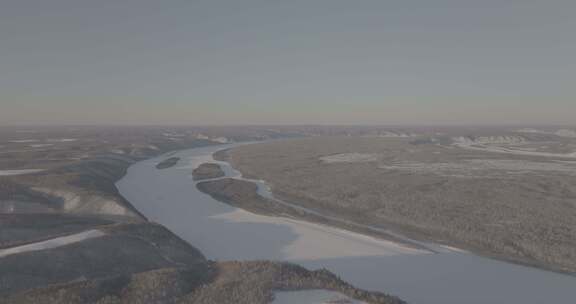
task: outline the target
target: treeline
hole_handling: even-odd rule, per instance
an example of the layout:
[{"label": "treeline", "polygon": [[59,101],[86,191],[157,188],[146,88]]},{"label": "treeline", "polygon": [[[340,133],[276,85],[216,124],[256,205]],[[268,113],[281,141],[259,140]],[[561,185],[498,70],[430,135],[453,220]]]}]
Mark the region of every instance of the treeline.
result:
[{"label": "treeline", "polygon": [[140,304],[155,303],[178,304],[267,304],[273,302],[275,291],[287,291],[321,289],[339,292],[352,298],[372,304],[404,304],[405,302],[395,297],[377,292],[370,292],[355,288],[325,269],[312,271],[293,264],[265,261],[257,261],[247,262],[231,261],[229,262],[210,262],[209,270],[202,273],[192,268],[166,268],[130,275],[123,275],[100,279],[70,283],[31,290],[0,300],[0,304],[49,304],[53,303],[76,304]]},{"label": "treeline", "polygon": [[355,299],[373,304],[402,304],[406,302],[386,294],[361,290],[345,282],[326,269],[311,271],[294,264],[266,261],[239,262],[238,261],[216,263],[217,278],[210,284],[205,285],[178,303],[185,304],[220,304],[227,303],[250,304],[267,304],[274,300],[274,291],[289,291],[319,289],[335,291]]}]

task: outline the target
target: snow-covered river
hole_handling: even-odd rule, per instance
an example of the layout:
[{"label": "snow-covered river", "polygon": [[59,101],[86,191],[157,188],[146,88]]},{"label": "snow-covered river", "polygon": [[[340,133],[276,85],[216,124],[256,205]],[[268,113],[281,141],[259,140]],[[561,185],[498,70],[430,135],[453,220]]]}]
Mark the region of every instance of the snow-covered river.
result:
[{"label": "snow-covered river", "polygon": [[[573,304],[576,298],[576,277],[549,272],[488,259],[455,250],[446,250],[440,253],[432,253],[338,229],[291,219],[257,215],[219,202],[197,190],[191,175],[193,169],[205,162],[213,162],[212,153],[231,146],[224,145],[180,151],[170,156],[182,158],[176,166],[161,171],[154,166],[165,157],[142,161],[130,167],[126,176],[116,184],[122,195],[150,220],[162,224],[203,252],[208,258],[216,260],[283,260],[297,263],[312,269],[324,267],[339,275],[345,280],[363,289],[376,290],[397,295],[411,303],[420,304],[452,304],[474,303],[539,304],[544,303]],[[238,172],[227,166],[225,171],[228,175],[237,176]]]}]

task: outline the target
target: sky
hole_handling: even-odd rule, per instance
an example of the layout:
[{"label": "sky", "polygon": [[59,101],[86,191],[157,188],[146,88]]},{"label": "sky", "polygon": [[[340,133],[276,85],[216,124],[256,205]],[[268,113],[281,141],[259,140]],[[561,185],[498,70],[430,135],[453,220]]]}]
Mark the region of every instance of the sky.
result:
[{"label": "sky", "polygon": [[0,0],[0,125],[47,124],[167,125],[306,124],[371,124],[386,125],[409,124],[576,124],[576,1],[570,0],[371,0],[253,0],[207,1],[180,0]]}]

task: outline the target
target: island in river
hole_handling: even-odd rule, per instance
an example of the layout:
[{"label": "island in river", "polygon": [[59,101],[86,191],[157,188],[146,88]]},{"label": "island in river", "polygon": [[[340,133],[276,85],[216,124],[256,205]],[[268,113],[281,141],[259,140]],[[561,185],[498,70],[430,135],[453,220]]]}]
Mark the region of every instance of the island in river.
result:
[{"label": "island in river", "polygon": [[206,163],[202,164],[197,168],[193,170],[192,175],[194,180],[197,181],[209,179],[213,179],[222,177],[226,174],[225,173],[218,164],[214,163]]}]

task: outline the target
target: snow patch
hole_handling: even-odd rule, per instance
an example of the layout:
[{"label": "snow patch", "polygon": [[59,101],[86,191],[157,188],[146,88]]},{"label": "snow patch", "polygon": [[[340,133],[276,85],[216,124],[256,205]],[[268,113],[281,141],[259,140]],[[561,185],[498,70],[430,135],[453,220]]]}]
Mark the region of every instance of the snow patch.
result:
[{"label": "snow patch", "polygon": [[218,138],[214,138],[210,140],[218,143],[226,144],[224,143],[228,143],[231,141],[228,138],[224,137],[216,137]]},{"label": "snow patch", "polygon": [[47,142],[74,142],[78,140],[79,139],[71,138],[56,138],[54,139],[46,139]]},{"label": "snow patch", "polygon": [[[392,131],[382,131],[376,135],[376,137],[395,138],[404,138],[413,137],[417,136],[417,134],[411,133],[402,132]],[[369,137],[373,137],[371,136],[366,136]]]},{"label": "snow patch", "polygon": [[522,133],[540,134],[545,134],[549,133],[545,131],[532,128],[523,128],[521,129],[515,130],[515,132]]},{"label": "snow patch", "polygon": [[22,169],[20,170],[0,170],[0,176],[9,176],[20,175],[36,173],[43,171],[45,170],[43,169]]},{"label": "snow patch", "polygon": [[527,142],[525,138],[521,136],[507,135],[500,135],[498,136],[489,136],[469,137],[465,136],[453,137],[452,140],[457,144],[464,144],[468,145],[479,144],[515,144]]},{"label": "snow patch", "polygon": [[26,143],[37,142],[40,140],[32,139],[21,139],[17,140],[11,140],[8,142],[13,143]]},{"label": "snow patch", "polygon": [[83,232],[67,236],[54,238],[49,240],[34,243],[0,250],[0,258],[12,255],[26,252],[43,250],[55,248],[79,242],[89,239],[103,236],[106,234],[99,230],[89,230]]},{"label": "snow patch", "polygon": [[14,132],[19,133],[38,133],[38,131],[36,130],[17,130]]},{"label": "snow patch", "polygon": [[543,134],[552,134],[561,137],[576,138],[576,130],[568,129],[560,129],[553,132],[551,131],[547,131],[529,128],[523,128],[525,129],[520,129],[515,131],[521,133]]},{"label": "snow patch", "polygon": [[564,129],[563,129],[556,131],[554,134],[561,137],[576,138],[576,131],[574,130]]},{"label": "snow patch", "polygon": [[32,144],[28,146],[31,146],[29,147],[35,148],[39,148],[52,146],[55,144]]},{"label": "snow patch", "polygon": [[362,153],[343,153],[339,154],[324,156],[320,157],[319,160],[325,163],[348,163],[369,162],[373,162],[378,160],[378,154]]},{"label": "snow patch", "polygon": [[112,200],[96,195],[80,195],[72,191],[34,187],[33,190],[52,196],[54,196],[62,199],[64,211],[81,214],[91,213],[126,216],[135,216],[134,213],[116,201]]},{"label": "snow patch", "polygon": [[507,148],[503,147],[496,146],[482,145],[478,145],[471,143],[459,142],[461,143],[455,143],[454,146],[465,149],[479,151],[508,154],[519,155],[535,156],[555,158],[576,158],[576,152],[562,154],[562,153],[539,152]]},{"label": "snow patch", "polygon": [[187,135],[182,133],[166,132],[162,134],[164,135],[162,136],[169,137],[186,137]]}]

